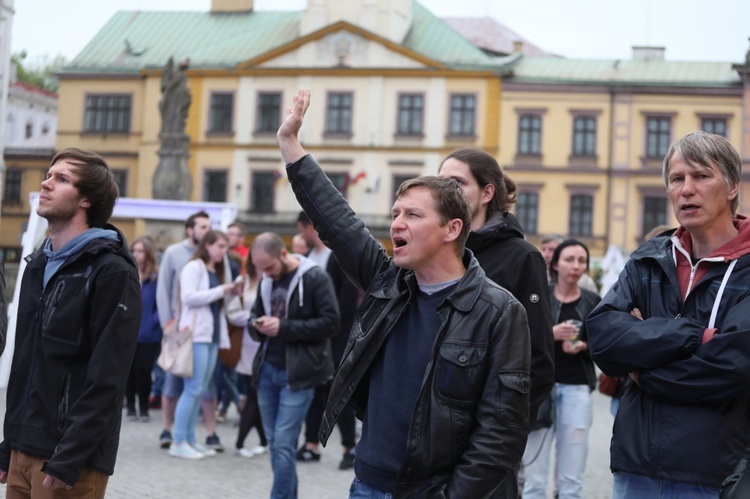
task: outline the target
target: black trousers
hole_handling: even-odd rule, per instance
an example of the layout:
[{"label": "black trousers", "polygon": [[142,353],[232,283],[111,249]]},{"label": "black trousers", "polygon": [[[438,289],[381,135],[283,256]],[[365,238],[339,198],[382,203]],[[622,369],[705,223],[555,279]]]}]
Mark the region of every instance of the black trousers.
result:
[{"label": "black trousers", "polygon": [[136,394],[138,399],[138,404],[141,415],[148,415],[149,399],[152,383],[152,371],[156,360],[160,350],[160,343],[138,343],[136,349],[133,361],[126,386],[126,393],[127,409],[129,414],[135,414],[136,410]]},{"label": "black trousers", "polygon": [[257,389],[252,380],[252,376],[247,375],[243,375],[245,385],[246,403],[240,415],[239,431],[235,447],[239,449],[244,446],[244,442],[251,429],[255,427],[258,433],[260,441],[260,445],[267,446],[267,440],[264,432],[259,408],[257,398]]},{"label": "black trousers", "polygon": [[[306,443],[319,443],[319,433],[331,385],[330,381],[329,383],[316,387],[314,397],[307,414],[305,422],[305,439]],[[356,446],[355,425],[355,414],[353,409],[348,404],[341,413],[337,423],[341,434],[342,446],[348,449],[352,449]]]}]

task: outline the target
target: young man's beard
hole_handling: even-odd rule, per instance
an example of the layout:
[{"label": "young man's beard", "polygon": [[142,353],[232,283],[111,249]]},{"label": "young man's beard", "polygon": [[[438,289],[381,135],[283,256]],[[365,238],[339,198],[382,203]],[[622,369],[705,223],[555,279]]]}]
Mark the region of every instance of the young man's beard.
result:
[{"label": "young man's beard", "polygon": [[280,270],[279,279],[282,279],[288,274],[289,270],[288,266],[283,260],[279,259],[280,265]]}]

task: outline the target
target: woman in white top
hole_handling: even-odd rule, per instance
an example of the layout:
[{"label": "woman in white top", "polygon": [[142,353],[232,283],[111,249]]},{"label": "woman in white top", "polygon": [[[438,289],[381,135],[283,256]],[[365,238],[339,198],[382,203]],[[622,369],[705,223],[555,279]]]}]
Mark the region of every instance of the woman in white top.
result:
[{"label": "woman in white top", "polygon": [[195,429],[197,423],[201,393],[205,390],[213,374],[218,354],[218,348],[229,348],[230,345],[223,306],[224,296],[240,294],[241,284],[232,283],[229,271],[224,264],[228,247],[226,235],[218,231],[208,231],[200,242],[193,258],[181,269],[179,283],[180,289],[181,311],[179,323],[180,329],[189,328],[193,330],[193,376],[184,380],[184,388],[176,406],[174,426],[174,438],[169,450],[170,455],[181,458],[198,459],[217,454],[214,450],[203,447],[196,442]]},{"label": "woman in white top", "polygon": [[[261,421],[260,412],[257,401],[257,388],[252,377],[252,369],[254,360],[260,344],[250,337],[247,327],[250,313],[256,298],[260,278],[249,254],[244,261],[245,269],[245,278],[243,294],[239,297],[234,298],[227,307],[227,315],[230,322],[234,325],[244,327],[240,360],[235,368],[237,372],[243,375],[246,389],[246,401],[240,415],[239,430],[235,448],[235,452],[240,456],[249,458],[267,452],[267,442]],[[244,448],[244,442],[253,426],[257,430],[261,444],[251,449]]]}]

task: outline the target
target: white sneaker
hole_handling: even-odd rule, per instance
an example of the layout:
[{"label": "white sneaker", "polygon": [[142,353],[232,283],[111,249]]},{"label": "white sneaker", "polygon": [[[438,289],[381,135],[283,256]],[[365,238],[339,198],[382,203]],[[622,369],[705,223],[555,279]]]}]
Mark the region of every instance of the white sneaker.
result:
[{"label": "white sneaker", "polygon": [[254,456],[260,455],[265,453],[268,452],[268,447],[259,445],[249,450],[251,451]]},{"label": "white sneaker", "polygon": [[217,453],[214,449],[208,448],[205,447],[197,443],[193,444],[190,444],[192,448],[196,451],[200,453],[205,457],[213,457],[217,455]]},{"label": "white sneaker", "polygon": [[169,448],[169,456],[176,457],[186,459],[204,459],[204,454],[191,447],[187,442],[183,442],[178,444],[172,443]]},{"label": "white sneaker", "polygon": [[252,451],[252,450],[242,447],[243,448],[235,449],[235,454],[241,457],[247,458],[251,458],[255,457],[255,455]]}]

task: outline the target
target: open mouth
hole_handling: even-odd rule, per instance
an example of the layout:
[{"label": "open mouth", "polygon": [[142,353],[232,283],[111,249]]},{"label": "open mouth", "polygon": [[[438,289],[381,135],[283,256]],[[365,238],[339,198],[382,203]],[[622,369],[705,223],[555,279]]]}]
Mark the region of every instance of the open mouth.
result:
[{"label": "open mouth", "polygon": [[397,237],[393,237],[393,243],[394,247],[399,248],[400,248],[406,245],[407,243],[405,239]]},{"label": "open mouth", "polygon": [[694,204],[685,204],[681,206],[681,210],[684,211],[694,210],[699,208],[699,206]]}]

